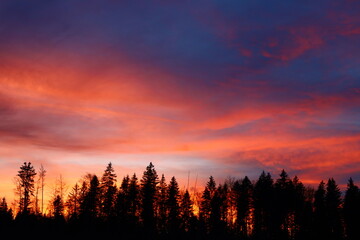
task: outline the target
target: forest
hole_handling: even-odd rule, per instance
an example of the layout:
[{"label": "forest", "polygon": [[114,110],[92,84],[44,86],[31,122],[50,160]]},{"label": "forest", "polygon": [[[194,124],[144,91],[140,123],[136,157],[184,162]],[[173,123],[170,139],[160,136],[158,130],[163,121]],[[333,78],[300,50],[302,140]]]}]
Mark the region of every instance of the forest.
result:
[{"label": "forest", "polygon": [[4,197],[0,202],[0,231],[2,235],[24,237],[82,239],[82,238],[145,239],[201,239],[292,240],[308,239],[345,240],[360,240],[360,192],[351,177],[343,193],[333,178],[320,182],[317,187],[305,186],[297,176],[291,177],[283,169],[277,178],[263,171],[256,180],[250,180],[246,175],[242,178],[231,178],[218,185],[212,175],[198,193],[187,189],[181,190],[174,176],[168,182],[163,174],[159,177],[153,164],[148,165],[140,178],[135,174],[126,176],[118,183],[117,176],[111,163],[107,165],[101,176],[87,174],[65,193],[61,183],[52,196],[48,211],[44,211],[43,193],[46,170],[41,166],[38,173],[30,162],[25,162],[20,168],[14,180],[17,199],[16,203],[10,207]]}]

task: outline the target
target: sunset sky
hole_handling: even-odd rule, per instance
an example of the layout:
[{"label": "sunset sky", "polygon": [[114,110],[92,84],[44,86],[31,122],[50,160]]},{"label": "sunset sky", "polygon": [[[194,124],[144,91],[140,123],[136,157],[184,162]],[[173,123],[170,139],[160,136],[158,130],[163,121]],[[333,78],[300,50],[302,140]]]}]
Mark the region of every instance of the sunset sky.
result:
[{"label": "sunset sky", "polygon": [[304,183],[314,185],[333,176],[343,187],[349,177],[360,184],[360,2],[355,0],[276,1],[254,0],[182,1],[58,0],[47,1],[1,0],[0,5],[0,197],[13,198],[13,179],[23,162],[31,161],[37,170],[42,163],[47,172],[48,193],[60,174],[70,187],[87,172],[101,175],[109,162],[113,162],[119,181],[124,175],[136,172],[140,177],[151,160],[159,174],[164,173],[168,181],[174,174],[184,188],[190,175],[190,186],[204,184],[211,174],[219,183],[229,176],[240,178],[247,175],[254,181],[263,170],[271,172],[276,179],[283,167],[292,177],[297,174]]}]

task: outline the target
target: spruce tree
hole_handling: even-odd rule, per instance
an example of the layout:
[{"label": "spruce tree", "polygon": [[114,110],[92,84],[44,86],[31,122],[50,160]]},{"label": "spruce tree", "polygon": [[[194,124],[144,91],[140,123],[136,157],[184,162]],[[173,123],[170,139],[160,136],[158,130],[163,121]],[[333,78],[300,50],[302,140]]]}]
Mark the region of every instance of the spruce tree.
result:
[{"label": "spruce tree", "polygon": [[341,192],[338,186],[333,178],[330,178],[327,183],[326,188],[325,202],[327,218],[327,224],[326,235],[327,239],[332,240],[337,240],[342,238],[343,236],[343,229],[340,209],[341,207],[342,201],[341,196]]},{"label": "spruce tree", "polygon": [[141,207],[141,216],[144,226],[146,230],[147,231],[151,233],[154,232],[155,228],[155,215],[154,211],[156,196],[158,180],[158,176],[155,169],[153,164],[150,162],[143,174],[143,176],[141,180],[141,201],[142,199]]},{"label": "spruce tree", "polygon": [[140,201],[140,189],[138,184],[138,180],[136,174],[134,173],[130,180],[128,197],[129,199],[129,215],[133,220],[134,222],[139,217]]},{"label": "spruce tree", "polygon": [[179,228],[180,221],[179,220],[180,211],[179,200],[180,196],[179,191],[178,184],[175,178],[176,177],[172,177],[168,187],[168,189],[167,193],[168,197],[166,203],[166,204],[168,211],[168,221],[169,231],[172,233],[176,233]]},{"label": "spruce tree", "polygon": [[325,187],[325,182],[321,181],[314,195],[314,226],[313,230],[315,238],[316,239],[321,239],[326,231],[326,225],[327,220],[326,211],[325,196],[326,192]]},{"label": "spruce tree", "polygon": [[180,208],[180,213],[181,227],[183,230],[187,232],[190,231],[193,217],[194,217],[193,210],[193,201],[192,201],[189,193],[188,190],[186,190],[181,199]]},{"label": "spruce tree", "polygon": [[101,213],[105,218],[109,218],[114,211],[115,198],[116,194],[116,175],[111,162],[107,165],[107,167],[102,176],[100,185],[101,197]]},{"label": "spruce tree", "polygon": [[12,223],[13,217],[12,210],[9,208],[8,207],[7,202],[4,196],[1,200],[0,205],[0,230],[8,231],[7,230],[9,229],[7,229],[10,225]]},{"label": "spruce tree", "polygon": [[239,232],[242,237],[246,238],[250,236],[251,231],[249,227],[250,226],[252,225],[251,218],[251,211],[253,207],[253,187],[251,182],[247,176],[245,176],[245,178],[241,181],[239,181],[239,180],[234,183],[233,190],[235,192],[236,200],[236,225]]},{"label": "spruce tree", "polygon": [[216,183],[213,177],[214,176],[210,176],[202,195],[202,199],[200,205],[200,220],[203,226],[206,233],[212,233],[216,232],[220,229],[221,213],[221,206],[223,200],[220,193],[221,189],[221,185],[219,190],[216,186]]},{"label": "spruce tree", "polygon": [[34,168],[31,164],[30,162],[24,162],[24,164],[20,167],[20,171],[18,171],[18,175],[21,189],[20,206],[19,205],[20,211],[20,213],[24,214],[28,214],[30,211],[30,207],[31,201],[30,197],[34,195],[34,180],[36,173]]},{"label": "spruce tree", "polygon": [[[306,194],[306,189],[302,182],[301,182],[297,176],[295,176],[292,181],[293,182],[294,192],[293,201],[294,199],[293,205],[293,209],[294,217],[292,227],[290,224],[291,230],[291,239],[305,239],[310,237],[310,231],[312,210],[311,207],[312,197],[309,203],[306,203],[306,199],[305,192]],[[309,205],[310,202],[310,207]]]},{"label": "spruce tree", "polygon": [[64,206],[63,201],[60,195],[57,195],[53,201],[53,216],[56,221],[63,221],[64,219]]},{"label": "spruce tree", "polygon": [[98,217],[99,213],[100,198],[99,200],[100,194],[99,181],[96,175],[93,175],[91,179],[89,188],[85,194],[80,206],[80,216],[83,220],[88,221],[93,221]]},{"label": "spruce tree", "polygon": [[294,212],[294,205],[295,199],[294,188],[293,183],[284,169],[283,169],[280,175],[280,178],[276,180],[274,187],[275,187],[275,202],[273,214],[273,221],[275,233],[275,237],[278,239],[288,239],[292,233],[291,232],[291,228],[293,224]]},{"label": "spruce tree", "polygon": [[69,193],[67,199],[66,204],[65,204],[68,210],[68,215],[70,218],[71,219],[75,219],[77,218],[79,214],[80,202],[80,188],[78,184],[77,182]]},{"label": "spruce tree", "polygon": [[211,228],[211,219],[214,219],[214,215],[212,207],[213,207],[213,199],[215,195],[216,191],[216,184],[214,179],[213,176],[210,176],[208,181],[203,192],[200,205],[200,220],[206,232],[210,232]]},{"label": "spruce tree", "polygon": [[271,239],[273,234],[273,220],[274,198],[274,193],[273,180],[270,174],[263,171],[257,181],[254,187],[254,233],[256,238],[263,239]]},{"label": "spruce tree", "polygon": [[120,188],[117,195],[116,200],[116,206],[115,206],[117,218],[121,221],[126,221],[128,216],[129,206],[130,208],[129,196],[128,198],[129,193],[129,189],[130,179],[128,175],[124,177],[121,183]]},{"label": "spruce tree", "polygon": [[167,206],[168,196],[168,190],[164,174],[162,174],[162,176],[159,182],[157,198],[156,199],[156,205],[158,221],[158,228],[160,232],[164,232],[165,230],[168,219],[168,210]]},{"label": "spruce tree", "polygon": [[344,220],[346,229],[346,233],[347,239],[351,240],[355,240],[360,239],[360,230],[359,225],[360,227],[360,194],[359,187],[355,185],[351,177],[348,182],[347,189],[345,194],[343,211],[344,213]]}]

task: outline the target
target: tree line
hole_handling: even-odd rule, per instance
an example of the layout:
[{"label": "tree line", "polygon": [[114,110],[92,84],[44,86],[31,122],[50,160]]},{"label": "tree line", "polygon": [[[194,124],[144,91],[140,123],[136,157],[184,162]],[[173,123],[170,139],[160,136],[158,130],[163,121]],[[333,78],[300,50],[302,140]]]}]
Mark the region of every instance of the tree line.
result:
[{"label": "tree line", "polygon": [[164,175],[158,176],[153,163],[148,165],[139,180],[136,174],[124,176],[117,187],[117,176],[111,163],[107,165],[101,177],[94,174],[88,174],[71,188],[66,197],[61,186],[55,191],[51,201],[51,211],[47,214],[43,214],[43,196],[39,202],[38,194],[43,195],[45,171],[41,165],[38,176],[32,164],[25,162],[16,175],[16,190],[18,197],[17,205],[12,208],[8,206],[5,197],[0,202],[0,232],[15,232],[26,235],[32,232],[39,232],[47,236],[52,233],[64,237],[115,237],[133,239],[250,239],[299,240],[304,239],[353,240],[360,239],[360,190],[350,178],[344,195],[333,178],[320,182],[317,188],[304,185],[297,176],[290,178],[284,169],[276,180],[270,174],[263,171],[257,180],[251,181],[247,176],[239,179],[229,179],[219,185],[211,175],[202,192],[190,194],[188,190],[181,191],[174,176],[167,182]]}]

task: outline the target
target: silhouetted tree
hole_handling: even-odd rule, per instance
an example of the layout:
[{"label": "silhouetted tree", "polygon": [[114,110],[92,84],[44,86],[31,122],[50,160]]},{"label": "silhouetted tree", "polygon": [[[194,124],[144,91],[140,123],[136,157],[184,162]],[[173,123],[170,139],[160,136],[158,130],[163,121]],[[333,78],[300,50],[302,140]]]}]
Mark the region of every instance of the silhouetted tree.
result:
[{"label": "silhouetted tree", "polygon": [[142,199],[141,208],[141,215],[144,226],[147,232],[154,232],[155,228],[155,223],[154,206],[156,198],[156,194],[158,181],[158,176],[155,169],[153,164],[150,162],[143,174],[143,176],[141,180],[141,201]]},{"label": "silhouetted tree", "polygon": [[166,231],[166,227],[168,216],[167,202],[168,198],[168,191],[166,182],[164,174],[162,174],[162,176],[159,182],[158,189],[158,193],[156,199],[156,210],[158,219],[157,226],[158,224],[158,229],[161,233]]},{"label": "silhouetted tree", "polygon": [[219,185],[217,190],[219,195],[220,201],[220,219],[223,225],[227,226],[228,214],[230,206],[230,199],[229,201],[230,191],[227,183],[225,181],[225,183],[221,185],[221,184]]},{"label": "silhouetted tree", "polygon": [[80,206],[80,216],[83,220],[92,222],[91,221],[95,220],[98,215],[99,211],[99,196],[100,194],[99,181],[96,175],[93,175],[90,184],[89,188],[85,194]]},{"label": "silhouetted tree", "polygon": [[178,184],[175,178],[176,177],[172,177],[168,187],[167,193],[168,197],[167,196],[166,206],[168,210],[168,224],[170,233],[176,233],[179,228],[180,221],[179,219],[180,211],[179,200],[180,196],[179,191]]},{"label": "silhouetted tree", "polygon": [[[44,208],[44,195],[45,179],[46,171],[43,166],[42,163],[41,165],[38,172],[38,178],[36,182],[35,200],[34,209],[35,214],[38,214],[39,212],[42,214],[43,214]],[[39,191],[41,191],[41,202],[40,204],[39,202]],[[40,205],[39,207],[39,203]]]},{"label": "silhouetted tree", "polygon": [[[220,237],[224,232],[225,234],[226,222],[227,207],[226,203],[227,189],[227,185],[225,184],[224,186],[220,184],[216,189],[213,194],[213,197],[211,198],[210,205],[211,206],[209,224],[210,222],[209,228],[210,226],[209,232],[216,238]],[[215,185],[215,180],[214,183]]]},{"label": "silhouetted tree", "polygon": [[64,206],[62,198],[61,199],[60,195],[57,195],[53,202],[53,215],[55,219],[55,220],[59,221],[63,221],[64,219]]},{"label": "silhouetted tree", "polygon": [[326,188],[325,202],[327,219],[327,227],[325,235],[326,239],[333,240],[335,240],[342,239],[343,235],[343,229],[341,216],[340,209],[342,203],[341,196],[341,192],[338,186],[333,178],[330,178],[327,183]]},{"label": "silhouetted tree", "polygon": [[273,180],[270,174],[263,171],[260,176],[255,185],[254,190],[254,230],[255,238],[260,239],[272,239],[274,230],[273,227],[273,221],[272,217],[274,206],[274,195]]},{"label": "silhouetted tree", "polygon": [[344,220],[346,228],[346,233],[347,239],[351,240],[355,240],[360,239],[360,194],[359,187],[355,185],[351,177],[348,182],[347,189],[345,194],[343,212],[344,210]]},{"label": "silhouetted tree", "polygon": [[116,213],[117,217],[121,220],[119,221],[125,221],[127,220],[128,212],[130,205],[129,197],[129,193],[130,179],[128,175],[124,177],[121,183],[120,188],[117,195],[116,200],[116,207],[115,205]]},{"label": "silhouetted tree", "polygon": [[180,205],[180,211],[181,227],[183,230],[187,232],[188,231],[191,229],[192,220],[194,216],[193,211],[193,203],[192,201],[189,193],[188,190],[186,190],[182,197]]},{"label": "silhouetted tree", "polygon": [[77,218],[79,214],[80,204],[80,188],[78,184],[77,182],[69,193],[66,202],[66,206],[68,210],[68,216],[71,218],[75,219]]},{"label": "silhouetted tree", "polygon": [[253,199],[253,187],[251,182],[247,176],[241,181],[239,180],[234,183],[233,190],[235,192],[236,204],[236,223],[237,229],[242,237],[243,238],[248,238],[251,233],[252,221]]},{"label": "silhouetted tree", "polygon": [[325,187],[325,182],[321,181],[316,191],[315,190],[314,201],[314,227],[313,231],[315,236],[314,239],[324,239],[324,235],[326,231],[326,224],[327,220],[326,211],[325,196],[326,192]]},{"label": "silhouetted tree", "polygon": [[[33,204],[35,171],[31,164],[25,162],[16,176],[16,188],[20,197],[19,206],[21,211],[13,220],[12,211],[7,205],[5,198],[0,201],[0,232],[4,234],[11,231],[21,229],[25,236],[31,231],[44,233],[56,232],[59,238],[64,233],[85,238],[96,237],[117,237],[137,239],[141,238],[164,239],[194,239],[305,240],[317,239],[336,240],[346,239],[351,240],[360,239],[360,190],[350,177],[344,199],[342,199],[340,190],[334,179],[330,178],[326,185],[322,180],[316,190],[311,187],[305,187],[297,176],[291,179],[284,169],[275,183],[270,174],[262,172],[257,181],[253,184],[247,176],[240,180],[231,179],[217,185],[211,175],[203,191],[190,197],[188,190],[181,193],[174,175],[167,185],[163,174],[160,181],[152,163],[148,165],[139,184],[135,174],[130,178],[127,174],[122,180],[120,187],[116,188],[116,175],[110,162],[99,181],[96,175],[88,174],[72,188],[67,198],[65,211],[61,193],[64,193],[63,182],[55,187],[54,197],[49,203],[50,211],[48,215],[30,214]],[[44,187],[39,179],[39,191]],[[14,202],[15,209],[18,203]]]},{"label": "silhouetted tree", "polygon": [[292,181],[294,189],[293,203],[292,210],[294,215],[293,224],[290,224],[290,239],[310,239],[311,235],[310,229],[312,225],[312,211],[313,191],[307,192],[306,188],[296,175]]},{"label": "silhouetted tree", "polygon": [[215,195],[216,189],[216,184],[214,179],[211,175],[208,181],[203,192],[200,204],[200,220],[204,226],[206,232],[209,232],[211,227],[210,225],[211,220],[210,220],[212,215],[214,220],[214,218],[215,218],[212,207],[212,202]]},{"label": "silhouetted tree", "polygon": [[5,197],[1,199],[0,206],[0,230],[4,230],[0,232],[4,233],[2,232],[6,230],[10,225],[13,219],[13,214],[11,209],[9,208],[8,207],[7,202],[5,198]]},{"label": "silhouetted tree", "polygon": [[20,198],[20,203],[19,210],[20,208],[20,213],[24,214],[28,214],[30,210],[29,206],[30,208],[31,201],[30,197],[34,195],[34,178],[36,174],[34,167],[32,166],[30,162],[26,163],[25,161],[24,164],[20,167],[20,171],[18,171],[18,175],[20,182],[21,191]]},{"label": "silhouetted tree", "polygon": [[79,216],[82,211],[84,201],[87,194],[90,186],[90,182],[92,178],[93,175],[89,175],[85,178],[89,178],[87,183],[87,179],[86,179],[81,182],[81,186],[79,190],[80,190],[78,195],[79,197],[78,196],[79,209],[78,207],[79,214]]},{"label": "silhouetted tree", "polygon": [[45,181],[46,171],[42,164],[41,165],[39,171],[39,178],[41,189],[41,213],[44,214],[44,195]]},{"label": "silhouetted tree", "polygon": [[138,216],[139,216],[140,202],[140,189],[138,184],[138,180],[136,175],[135,172],[130,180],[129,188],[129,192],[128,196],[130,205],[128,210],[129,214],[133,220],[133,221],[137,220]]},{"label": "silhouetted tree", "polygon": [[116,177],[117,177],[111,163],[111,161],[107,166],[102,176],[100,186],[101,198],[100,209],[101,215],[107,218],[111,216],[114,211],[115,198],[116,194]]},{"label": "silhouetted tree", "polygon": [[294,200],[295,202],[294,195],[294,188],[292,180],[288,176],[288,175],[284,169],[281,173],[280,178],[276,180],[275,187],[275,201],[274,210],[272,214],[273,216],[273,221],[275,229],[275,234],[276,239],[288,239],[292,235],[292,231],[294,223]]}]

